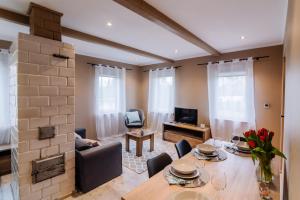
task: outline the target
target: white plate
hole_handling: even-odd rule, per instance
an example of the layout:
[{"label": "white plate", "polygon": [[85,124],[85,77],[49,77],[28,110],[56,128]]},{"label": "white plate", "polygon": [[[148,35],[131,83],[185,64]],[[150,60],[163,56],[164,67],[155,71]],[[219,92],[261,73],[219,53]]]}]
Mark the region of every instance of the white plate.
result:
[{"label": "white plate", "polygon": [[237,145],[236,145],[238,149],[246,151],[249,151],[250,149],[248,144],[247,143],[247,142],[240,141],[240,143],[239,141]]},{"label": "white plate", "polygon": [[192,179],[197,178],[200,174],[199,170],[196,170],[194,173],[190,174],[183,174],[179,173],[176,171],[171,167],[170,168],[170,173],[175,176],[179,178],[186,179]]},{"label": "white plate", "polygon": [[171,168],[172,168],[177,172],[181,173],[182,174],[190,174],[194,173],[197,169],[195,165],[195,164],[192,163],[188,161],[184,160],[177,160],[172,163]]},{"label": "white plate", "polygon": [[202,143],[204,144],[199,144],[196,146],[197,150],[198,148],[200,152],[206,154],[211,154],[217,150],[215,147],[209,144],[208,144]]},{"label": "white plate", "polygon": [[209,200],[209,198],[203,194],[198,192],[192,191],[182,191],[184,192],[180,192],[170,195],[171,196],[167,199],[170,200]]}]

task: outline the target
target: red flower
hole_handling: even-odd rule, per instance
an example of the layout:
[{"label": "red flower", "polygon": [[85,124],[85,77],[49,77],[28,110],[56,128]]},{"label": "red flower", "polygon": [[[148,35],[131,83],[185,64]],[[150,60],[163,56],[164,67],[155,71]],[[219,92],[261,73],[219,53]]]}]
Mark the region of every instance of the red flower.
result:
[{"label": "red flower", "polygon": [[271,131],[269,134],[269,137],[272,138],[273,138],[274,134],[275,133]]},{"label": "red flower", "polygon": [[244,134],[247,139],[250,135],[252,133],[250,132],[252,131],[246,131]]},{"label": "red flower", "polygon": [[267,137],[268,135],[268,130],[264,128],[263,128],[259,130],[258,131],[257,136],[262,136]]},{"label": "red flower", "polygon": [[256,133],[255,130],[250,130],[250,135],[254,135],[255,137]]},{"label": "red flower", "polygon": [[247,142],[249,143],[247,144],[251,147],[249,148],[255,148],[256,146],[255,142],[251,140]]},{"label": "red flower", "polygon": [[260,140],[263,142],[264,142],[266,137],[264,136],[260,136]]}]

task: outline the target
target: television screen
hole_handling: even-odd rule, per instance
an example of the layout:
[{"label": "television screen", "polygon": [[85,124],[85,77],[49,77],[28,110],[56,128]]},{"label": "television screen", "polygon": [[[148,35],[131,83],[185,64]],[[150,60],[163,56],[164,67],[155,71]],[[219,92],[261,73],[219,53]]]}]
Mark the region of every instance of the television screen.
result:
[{"label": "television screen", "polygon": [[198,116],[197,113],[197,109],[193,109],[181,108],[175,107],[175,122],[186,123],[190,124],[197,125],[197,121]]}]

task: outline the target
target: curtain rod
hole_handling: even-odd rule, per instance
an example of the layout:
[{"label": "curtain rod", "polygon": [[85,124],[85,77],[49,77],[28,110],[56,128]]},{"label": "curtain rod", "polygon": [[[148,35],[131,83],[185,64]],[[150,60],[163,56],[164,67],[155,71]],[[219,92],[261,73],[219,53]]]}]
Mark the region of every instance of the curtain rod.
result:
[{"label": "curtain rod", "polygon": [[[257,61],[257,60],[265,58],[269,58],[271,56],[262,56],[258,57],[253,57],[253,60]],[[233,59],[229,60],[225,60],[224,63],[233,62]],[[248,58],[240,58],[239,61],[248,60]],[[202,63],[196,65],[208,65],[208,61],[207,63]],[[216,61],[214,62],[211,63],[214,64],[221,62],[219,61]]]},{"label": "curtain rod", "polygon": [[[155,71],[156,69],[160,70],[167,69],[171,69],[171,67],[166,67],[168,68],[156,68]],[[172,68],[174,68],[177,69],[183,66],[176,66]],[[142,72],[146,72],[150,70],[145,70]]]},{"label": "curtain rod", "polygon": [[[97,66],[101,65],[105,67],[115,68],[122,69],[121,67],[114,66],[102,64],[88,63],[90,62],[86,63],[93,66]],[[127,70],[132,70],[134,69],[124,68]]]}]

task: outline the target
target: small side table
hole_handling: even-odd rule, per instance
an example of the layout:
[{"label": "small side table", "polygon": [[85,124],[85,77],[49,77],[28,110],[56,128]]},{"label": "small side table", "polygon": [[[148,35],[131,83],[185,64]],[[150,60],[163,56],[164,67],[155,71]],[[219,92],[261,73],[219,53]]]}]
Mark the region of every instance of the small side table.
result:
[{"label": "small side table", "polygon": [[125,134],[126,140],[126,151],[128,152],[130,151],[129,146],[130,148],[130,139],[136,141],[136,156],[138,157],[142,156],[143,142],[144,141],[149,139],[150,141],[150,151],[153,151],[154,149],[154,131],[147,130],[143,130],[143,135],[139,133],[141,132],[139,131],[134,131],[128,132]]}]

